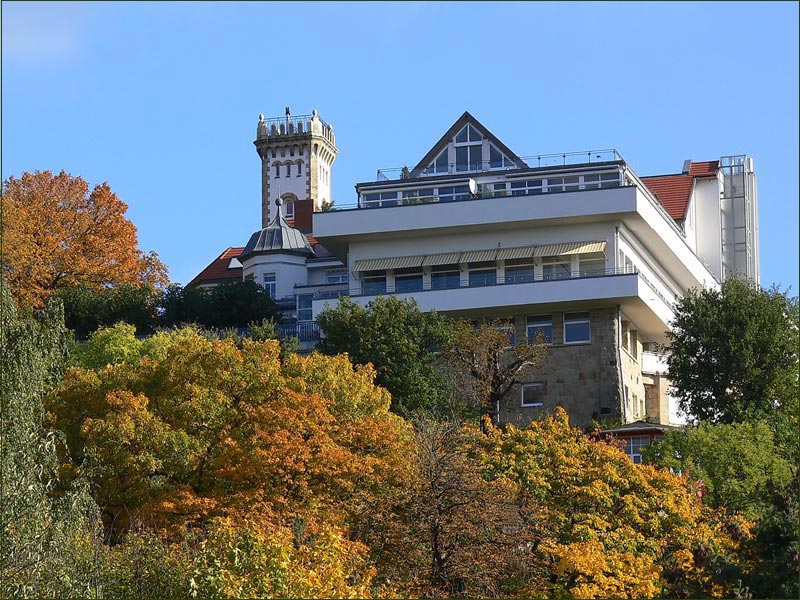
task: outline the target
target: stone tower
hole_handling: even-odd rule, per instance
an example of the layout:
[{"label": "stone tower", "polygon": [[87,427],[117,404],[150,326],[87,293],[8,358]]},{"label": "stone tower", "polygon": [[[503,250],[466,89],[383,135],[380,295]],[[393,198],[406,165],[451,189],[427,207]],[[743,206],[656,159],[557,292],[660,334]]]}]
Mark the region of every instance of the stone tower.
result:
[{"label": "stone tower", "polygon": [[284,203],[284,210],[288,219],[293,219],[297,228],[306,232],[311,231],[311,214],[321,209],[324,202],[331,202],[331,168],[338,152],[332,127],[320,118],[316,109],[309,115],[291,116],[288,106],[284,117],[264,119],[264,115],[259,115],[255,145],[262,162],[262,228],[267,227],[271,220],[270,210],[274,210],[276,199],[281,198]]}]

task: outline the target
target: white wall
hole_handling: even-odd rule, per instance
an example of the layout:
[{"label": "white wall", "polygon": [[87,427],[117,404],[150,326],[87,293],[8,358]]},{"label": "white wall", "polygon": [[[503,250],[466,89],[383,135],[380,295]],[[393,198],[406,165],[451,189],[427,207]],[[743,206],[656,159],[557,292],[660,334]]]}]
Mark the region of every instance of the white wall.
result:
[{"label": "white wall", "polygon": [[[288,147],[276,147],[277,157],[269,159],[270,166],[269,173],[270,206],[271,214],[274,215],[275,202],[279,197],[284,196],[288,193],[294,194],[299,201],[308,198],[308,171],[309,165],[308,144],[292,146],[294,154],[290,154]],[[302,176],[297,176],[297,161],[302,161]],[[291,176],[286,176],[286,162],[291,162]],[[280,177],[275,177],[275,165],[280,165]]]},{"label": "white wall", "polygon": [[243,261],[243,278],[253,275],[255,283],[263,285],[264,281],[263,274],[268,273],[276,273],[276,298],[282,298],[295,295],[294,285],[305,285],[307,281],[307,270],[305,264],[305,257],[296,255],[273,253],[275,254],[251,255]]},{"label": "white wall", "polygon": [[695,205],[697,250],[697,255],[718,280],[722,280],[720,194],[722,186],[718,178],[696,180],[693,200]]}]

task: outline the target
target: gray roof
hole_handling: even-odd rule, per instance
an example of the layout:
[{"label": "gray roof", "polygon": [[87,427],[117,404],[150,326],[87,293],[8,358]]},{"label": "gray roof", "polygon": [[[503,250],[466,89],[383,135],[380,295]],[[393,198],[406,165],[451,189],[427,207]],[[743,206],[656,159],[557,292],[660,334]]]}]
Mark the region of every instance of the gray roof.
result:
[{"label": "gray roof", "polygon": [[275,203],[278,205],[276,217],[267,227],[252,234],[240,257],[240,260],[252,254],[263,253],[291,253],[314,256],[314,252],[305,234],[289,225],[283,216],[281,208],[281,200]]},{"label": "gray roof", "polygon": [[640,420],[635,422],[629,423],[616,428],[603,430],[603,433],[624,433],[632,431],[637,431],[652,430],[657,431],[680,430],[681,427],[671,425],[654,423]]}]

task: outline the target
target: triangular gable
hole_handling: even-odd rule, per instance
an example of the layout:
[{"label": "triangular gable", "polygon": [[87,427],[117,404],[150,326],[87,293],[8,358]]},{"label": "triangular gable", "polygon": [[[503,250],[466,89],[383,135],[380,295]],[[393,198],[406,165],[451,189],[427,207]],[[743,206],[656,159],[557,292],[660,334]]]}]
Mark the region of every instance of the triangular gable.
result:
[{"label": "triangular gable", "polygon": [[434,145],[410,173],[411,177],[421,177],[424,172],[450,144],[453,139],[465,126],[470,125],[481,134],[507,158],[513,162],[515,168],[525,168],[529,166],[513,152],[474,117],[467,110],[461,116]]}]

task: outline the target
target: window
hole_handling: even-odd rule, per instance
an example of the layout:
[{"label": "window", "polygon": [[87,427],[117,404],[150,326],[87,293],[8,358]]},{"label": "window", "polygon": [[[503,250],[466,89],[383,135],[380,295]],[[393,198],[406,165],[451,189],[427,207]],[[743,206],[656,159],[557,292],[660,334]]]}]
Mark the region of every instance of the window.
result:
[{"label": "window", "polygon": [[604,274],[606,265],[605,256],[603,252],[597,252],[595,253],[591,253],[581,254],[579,257],[579,269],[581,277],[595,276]]},{"label": "window", "polygon": [[562,178],[547,178],[547,192],[559,192],[563,191],[563,187],[564,179]]},{"label": "window", "polygon": [[556,256],[554,257],[544,257],[542,261],[543,273],[543,280],[549,280],[571,278],[571,260],[569,256]]},{"label": "window", "polygon": [[299,178],[302,174],[302,168],[303,164],[302,162],[298,162],[297,165],[297,175]]},{"label": "window", "polygon": [[455,137],[456,165],[456,172],[480,170],[482,167],[482,137],[479,132],[470,125],[466,125]]},{"label": "window", "polygon": [[573,191],[579,191],[579,177],[575,177],[568,177],[564,178],[565,190],[566,192]]},{"label": "window", "polygon": [[516,331],[515,322],[513,318],[492,319],[491,323],[496,330],[506,333],[508,337],[508,347],[513,347],[516,343]]},{"label": "window", "polygon": [[402,193],[403,197],[403,204],[418,204],[429,203],[433,201],[434,191],[432,188],[422,189],[409,191],[405,191]]},{"label": "window", "polygon": [[544,339],[545,343],[552,344],[553,336],[552,317],[548,315],[549,316],[528,316],[526,322],[526,334],[529,341],[533,342],[540,336]]},{"label": "window", "polygon": [[457,266],[445,265],[444,266],[434,267],[431,276],[431,289],[451,289],[460,287],[460,271]]},{"label": "window", "polygon": [[384,272],[374,272],[374,273],[362,275],[362,293],[366,295],[382,295],[386,293],[386,276]]},{"label": "window", "polygon": [[277,291],[276,286],[277,282],[275,273],[264,273],[263,278],[264,283],[264,287],[267,291],[269,297],[275,299]]},{"label": "window", "polygon": [[502,154],[493,144],[489,144],[490,154],[490,165],[492,169],[501,168],[510,168],[515,166],[513,162]]},{"label": "window", "polygon": [[370,204],[380,206],[387,205],[392,206],[397,204],[397,192],[388,192],[386,193],[381,193],[365,194],[364,198],[365,204]]},{"label": "window", "polygon": [[493,263],[487,262],[483,263],[469,263],[469,287],[475,287],[492,286],[497,284],[496,268]]},{"label": "window", "polygon": [[313,321],[312,312],[312,306],[313,294],[301,294],[297,296],[297,318],[299,322]]},{"label": "window", "polygon": [[506,261],[505,276],[505,283],[526,283],[533,282],[535,274],[534,270],[534,266],[531,259],[521,259],[517,260],[510,260]]},{"label": "window", "polygon": [[467,200],[470,198],[469,190],[469,186],[457,186],[453,187],[438,188],[438,194],[440,202],[445,202]]},{"label": "window", "polygon": [[294,218],[294,201],[290,200],[284,200],[284,216],[289,219]]},{"label": "window", "polygon": [[448,151],[446,147],[433,162],[429,166],[424,172],[425,176],[426,175],[437,173],[448,173]]},{"label": "window", "polygon": [[280,166],[279,164],[275,164],[274,166],[275,170],[275,178],[280,178]]},{"label": "window", "polygon": [[493,186],[493,197],[504,197],[508,195],[507,187],[507,183],[494,183]]},{"label": "window", "polygon": [[587,343],[591,341],[590,330],[590,322],[589,313],[573,313],[564,315],[564,343],[568,344]]},{"label": "window", "polygon": [[544,383],[538,382],[530,383],[522,384],[521,389],[521,407],[538,407],[543,406],[544,388],[545,388]]},{"label": "window", "polygon": [[537,195],[542,193],[542,180],[529,180],[527,181],[514,181],[510,183],[511,191],[511,195],[514,196]]},{"label": "window", "polygon": [[626,447],[625,451],[634,463],[638,464],[642,464],[642,458],[641,449],[650,445],[650,436],[632,436],[626,438]]},{"label": "window", "polygon": [[604,173],[600,174],[601,184],[601,188],[610,188],[619,187],[619,182],[620,176],[618,172],[614,172],[610,173]]},{"label": "window", "polygon": [[345,284],[349,281],[347,273],[340,273],[330,272],[326,274],[326,284]]},{"label": "window", "polygon": [[395,293],[404,293],[420,291],[423,289],[423,277],[421,272],[415,269],[400,269],[395,271]]},{"label": "window", "polygon": [[286,163],[286,177],[290,177],[291,175],[291,163]]}]

